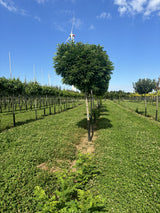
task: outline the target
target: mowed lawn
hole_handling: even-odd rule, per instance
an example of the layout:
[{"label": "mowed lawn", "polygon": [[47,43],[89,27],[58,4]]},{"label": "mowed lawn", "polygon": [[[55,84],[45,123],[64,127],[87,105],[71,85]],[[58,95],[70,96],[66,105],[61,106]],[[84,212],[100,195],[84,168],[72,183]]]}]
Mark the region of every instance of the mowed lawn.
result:
[{"label": "mowed lawn", "polygon": [[55,189],[55,182],[56,182],[54,173],[36,168],[40,164],[45,163],[46,167],[53,168],[57,166],[61,168],[67,168],[69,165],[69,161],[76,159],[76,149],[75,144],[79,144],[80,138],[86,133],[86,129],[78,123],[83,123],[86,116],[85,113],[85,105],[81,105],[73,109],[54,115],[44,117],[44,119],[35,121],[4,131],[0,133],[0,212],[35,212],[35,202],[33,199],[35,186],[39,185],[44,189],[49,196],[52,195]]},{"label": "mowed lawn", "polygon": [[[124,100],[124,101],[117,102],[121,105],[131,110],[135,111],[140,114],[145,115],[145,105],[144,101],[139,102],[133,101]],[[152,117],[155,121],[156,111],[156,103],[154,102],[153,104],[148,102],[147,101],[147,106],[146,104],[147,110],[147,117]],[[158,111],[157,120],[160,121],[160,104],[159,102]]]},{"label": "mowed lawn", "polygon": [[97,179],[94,190],[99,192],[104,197],[106,201],[107,212],[140,212],[149,213],[160,212],[160,126],[158,122],[152,121],[145,117],[141,117],[134,112],[130,112],[112,101],[106,101],[102,109],[97,128],[98,138],[96,142],[96,161],[102,171],[101,175]]},{"label": "mowed lawn", "polygon": [[[111,101],[105,101],[103,104],[97,126],[95,146],[95,155],[93,160],[98,166],[101,172],[94,181],[90,183],[90,190],[104,198],[105,202],[106,212],[145,212],[160,212],[160,148],[160,127],[159,123],[129,111],[117,104]],[[65,168],[69,167],[69,161],[76,159],[76,148],[74,144],[78,144],[82,136],[87,132],[86,125],[85,104],[78,107],[56,115],[48,116],[41,120],[35,121],[0,133],[0,212],[35,212],[36,206],[36,202],[33,198],[34,194],[34,187],[38,185],[42,187],[50,197],[55,191],[56,180],[54,173],[37,168],[37,165],[44,163],[51,168],[55,166]]]}]

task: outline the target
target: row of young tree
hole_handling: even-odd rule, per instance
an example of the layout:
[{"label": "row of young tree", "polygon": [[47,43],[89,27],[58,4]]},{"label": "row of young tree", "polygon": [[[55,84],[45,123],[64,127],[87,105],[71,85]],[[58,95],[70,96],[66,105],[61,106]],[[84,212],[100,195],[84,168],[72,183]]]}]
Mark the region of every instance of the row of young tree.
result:
[{"label": "row of young tree", "polygon": [[120,91],[114,91],[106,92],[103,97],[103,98],[113,100],[115,99],[128,98],[131,93],[122,91],[123,90],[118,90]]},{"label": "row of young tree", "polygon": [[147,102],[151,102],[153,105],[153,102],[156,102],[156,111],[155,120],[157,120],[158,116],[158,105],[160,93],[160,77],[157,81],[153,79],[154,80],[148,79],[139,79],[137,82],[133,83],[133,87],[135,91],[135,93],[127,93],[123,91],[119,90],[120,91],[114,91],[106,92],[104,96],[104,98],[113,100],[116,99],[122,100],[124,99],[128,99],[131,101],[144,101],[145,103],[145,116],[147,116]]},{"label": "row of young tree", "polygon": [[67,90],[61,90],[61,88],[56,87],[42,86],[37,82],[23,82],[18,79],[12,78],[14,79],[8,79],[4,77],[1,77],[0,80],[0,97],[10,96],[14,96],[13,95],[17,97],[17,96],[34,97],[34,96],[38,97],[49,96],[54,96],[73,97],[83,97],[85,96],[81,93]]},{"label": "row of young tree", "polygon": [[[114,91],[106,92],[103,97],[107,99],[111,99],[111,100],[115,99],[126,98],[132,98],[137,97],[145,99],[143,98],[146,97],[156,97],[158,93],[158,97],[160,94],[160,77],[157,81],[153,79],[154,80],[148,79],[139,79],[137,82],[133,83],[133,87],[135,91],[135,93],[125,92],[121,90],[117,91]],[[153,91],[154,89],[154,93]]]}]

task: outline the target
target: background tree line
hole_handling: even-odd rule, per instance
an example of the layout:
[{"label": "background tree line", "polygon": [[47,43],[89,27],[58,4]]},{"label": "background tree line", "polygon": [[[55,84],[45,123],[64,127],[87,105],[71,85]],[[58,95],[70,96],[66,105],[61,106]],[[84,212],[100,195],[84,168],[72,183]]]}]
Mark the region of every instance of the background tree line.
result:
[{"label": "background tree line", "polygon": [[81,97],[85,96],[81,93],[68,90],[61,90],[61,88],[56,87],[42,86],[37,82],[21,82],[18,77],[16,80],[15,78],[11,79],[8,79],[4,77],[1,77],[0,80],[0,96],[22,96],[47,96],[54,96],[73,97]]}]

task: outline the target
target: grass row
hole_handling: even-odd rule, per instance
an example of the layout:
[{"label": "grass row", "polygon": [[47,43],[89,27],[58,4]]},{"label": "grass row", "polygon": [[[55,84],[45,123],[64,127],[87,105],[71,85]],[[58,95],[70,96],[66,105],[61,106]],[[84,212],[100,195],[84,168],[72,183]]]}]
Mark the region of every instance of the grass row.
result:
[{"label": "grass row", "polygon": [[[144,101],[139,101],[141,102],[135,101],[131,101],[125,100],[123,101],[117,102],[121,105],[127,108],[133,110],[131,111],[135,111],[140,114],[145,115],[145,105]],[[153,117],[151,118],[155,119],[156,113],[156,105],[154,102],[153,104],[150,102],[151,103],[147,103],[147,116],[149,117]],[[157,120],[160,121],[160,104],[159,102],[158,112],[158,116]]]},{"label": "grass row", "polygon": [[108,100],[102,110],[97,130],[98,138],[96,142],[96,161],[100,169],[101,167],[102,174],[98,176],[96,184],[94,187],[94,191],[98,191],[106,200],[107,212],[147,212],[151,213],[156,212],[160,212],[160,166],[160,125],[156,122],[144,117],[140,117],[117,104]]},{"label": "grass row", "polygon": [[[46,163],[49,168],[59,165],[58,166],[66,168],[69,166],[69,161],[76,159],[76,148],[74,144],[79,143],[80,138],[86,131],[83,125],[83,123],[85,116],[85,106],[82,105],[78,107],[62,113],[51,116],[44,117],[44,119],[19,126],[0,133],[0,205],[0,212],[34,212],[36,204],[33,200],[33,195],[34,187],[38,185],[42,187],[48,195],[51,195],[55,189],[55,174],[37,168],[37,164]],[[65,160],[62,164],[61,160]]]},{"label": "grass row", "polygon": [[[95,144],[96,151],[93,163],[96,163],[101,172],[95,181],[91,182],[89,187],[93,194],[99,194],[105,199],[105,204],[106,212],[160,212],[160,207],[159,203],[160,199],[160,170],[159,166],[160,160],[160,127],[159,123],[144,117],[140,117],[117,104],[111,101],[107,101],[101,109],[101,114],[97,123],[97,138]],[[38,185],[43,188],[48,196],[52,196],[56,186],[56,176],[52,173],[38,169],[37,165],[45,162],[49,168],[57,165],[63,168],[67,168],[70,160],[76,159],[76,150],[74,144],[78,144],[82,135],[86,132],[85,106],[83,105],[60,114],[45,117],[44,119],[29,123],[0,133],[0,191],[0,208],[1,212],[35,212],[37,203],[33,198],[34,187]]]},{"label": "grass row", "polygon": [[[59,105],[54,105],[46,107],[37,108],[36,114],[34,107],[31,111],[30,109],[26,111],[15,111],[15,122],[17,126],[20,125],[34,121],[37,119],[43,119],[45,115],[46,116],[52,114],[61,112],[79,105],[80,103],[76,102],[78,103],[71,103],[67,105],[67,106],[63,104]],[[0,113],[0,131],[2,131],[6,129],[12,128],[14,126],[13,119],[13,113],[11,112],[2,112],[4,113]]]}]

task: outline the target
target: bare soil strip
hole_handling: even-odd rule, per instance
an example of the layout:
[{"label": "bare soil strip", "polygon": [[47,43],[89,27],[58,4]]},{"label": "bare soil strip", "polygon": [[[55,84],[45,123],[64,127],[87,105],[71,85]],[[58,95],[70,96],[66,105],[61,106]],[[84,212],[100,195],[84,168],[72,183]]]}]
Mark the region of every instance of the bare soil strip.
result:
[{"label": "bare soil strip", "polygon": [[[75,145],[77,150],[76,154],[80,153],[85,154],[94,154],[95,150],[94,143],[97,137],[94,131],[94,134],[91,141],[89,143],[88,140],[88,133],[85,134],[81,139],[79,144],[77,145]],[[55,166],[51,168],[50,169],[47,165],[47,163],[43,163],[39,165],[36,167],[46,171],[50,170],[49,171],[54,173],[58,171],[61,171],[61,168],[56,166]],[[76,165],[76,160],[70,162],[70,170],[73,172],[77,171],[75,170],[77,169],[73,167]],[[57,159],[56,162],[63,161]]]}]

